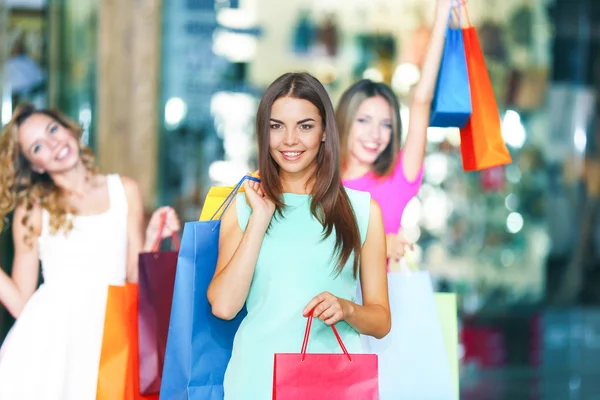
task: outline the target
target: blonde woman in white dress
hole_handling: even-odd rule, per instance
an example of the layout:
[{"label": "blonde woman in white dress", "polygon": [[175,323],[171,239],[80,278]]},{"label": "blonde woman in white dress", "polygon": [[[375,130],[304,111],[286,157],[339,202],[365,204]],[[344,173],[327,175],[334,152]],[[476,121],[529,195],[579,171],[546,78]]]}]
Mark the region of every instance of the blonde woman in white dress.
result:
[{"label": "blonde woman in white dress", "polygon": [[[172,208],[160,208],[153,215],[144,234],[143,209],[138,185],[134,180],[116,175],[103,175],[97,172],[92,151],[81,144],[81,127],[59,113],[51,110],[37,110],[28,104],[18,108],[0,136],[0,222],[13,210],[13,235],[15,254],[11,277],[0,269],[0,301],[17,320],[0,350],[0,400],[95,400],[108,286],[138,281],[138,254],[151,248],[157,232],[161,213],[168,215],[163,235],[168,236],[179,228],[179,222]],[[37,289],[41,262],[43,284]]]}]

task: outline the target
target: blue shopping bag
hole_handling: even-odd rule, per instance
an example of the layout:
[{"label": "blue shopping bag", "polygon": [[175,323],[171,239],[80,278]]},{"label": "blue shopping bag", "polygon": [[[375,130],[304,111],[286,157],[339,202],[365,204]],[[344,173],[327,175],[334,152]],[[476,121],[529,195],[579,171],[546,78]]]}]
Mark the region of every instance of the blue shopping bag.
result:
[{"label": "blue shopping bag", "polygon": [[190,222],[185,224],[178,259],[168,336],[160,395],[160,400],[222,400],[224,396],[223,387],[223,378],[231,355],[234,337],[240,324],[246,313],[245,308],[232,321],[225,321],[214,316],[207,298],[207,290],[215,272],[218,254],[220,227],[220,218],[215,218],[218,213],[228,208],[234,199],[244,180],[248,179],[259,182],[257,178],[245,176],[235,187],[212,218],[208,221]]},{"label": "blue shopping bag", "polygon": [[[472,112],[472,108],[469,79],[462,31],[459,18],[459,26],[453,27],[451,21],[447,27],[444,49],[431,111],[430,122],[430,127],[450,127],[463,128],[468,122]],[[452,10],[449,21],[452,15]]]}]

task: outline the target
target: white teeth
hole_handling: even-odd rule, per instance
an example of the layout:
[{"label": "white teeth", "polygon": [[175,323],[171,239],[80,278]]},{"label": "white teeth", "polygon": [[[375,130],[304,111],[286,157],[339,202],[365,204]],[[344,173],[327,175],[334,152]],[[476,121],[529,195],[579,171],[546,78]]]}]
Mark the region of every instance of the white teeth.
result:
[{"label": "white teeth", "polygon": [[56,159],[59,160],[63,159],[67,155],[69,151],[68,147],[64,147],[59,153]]},{"label": "white teeth", "polygon": [[365,148],[374,150],[378,148],[379,146],[377,144],[373,143],[363,143],[363,145]]},{"label": "white teeth", "polygon": [[295,157],[300,155],[302,153],[300,152],[283,152],[284,155],[288,157]]}]

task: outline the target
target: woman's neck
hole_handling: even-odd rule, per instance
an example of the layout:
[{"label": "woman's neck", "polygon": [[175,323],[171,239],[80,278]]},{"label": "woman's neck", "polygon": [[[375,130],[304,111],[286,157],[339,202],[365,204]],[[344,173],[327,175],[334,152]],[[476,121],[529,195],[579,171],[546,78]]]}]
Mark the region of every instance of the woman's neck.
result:
[{"label": "woman's neck", "polygon": [[51,178],[56,185],[68,193],[80,196],[84,195],[88,184],[90,172],[81,161],[70,170],[56,174],[51,174]]},{"label": "woman's neck", "polygon": [[314,170],[316,169],[316,165],[315,167],[307,170],[296,173],[288,173],[284,171],[280,170],[280,178],[282,189],[284,193],[300,194],[308,194],[312,193],[312,189],[314,185]]}]

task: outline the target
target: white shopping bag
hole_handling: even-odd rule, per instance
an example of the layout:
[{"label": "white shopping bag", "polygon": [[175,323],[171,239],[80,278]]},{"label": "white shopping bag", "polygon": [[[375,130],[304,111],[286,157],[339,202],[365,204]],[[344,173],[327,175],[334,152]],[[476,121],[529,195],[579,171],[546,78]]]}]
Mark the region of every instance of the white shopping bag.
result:
[{"label": "white shopping bag", "polygon": [[[391,332],[384,339],[377,339],[370,336],[360,335],[364,353],[377,353],[379,360],[380,400],[456,400],[456,391],[445,345],[439,316],[429,273],[425,271],[412,270],[404,264],[399,272],[388,273],[389,296],[392,320]],[[359,286],[357,294],[358,301],[363,302]]]}]

